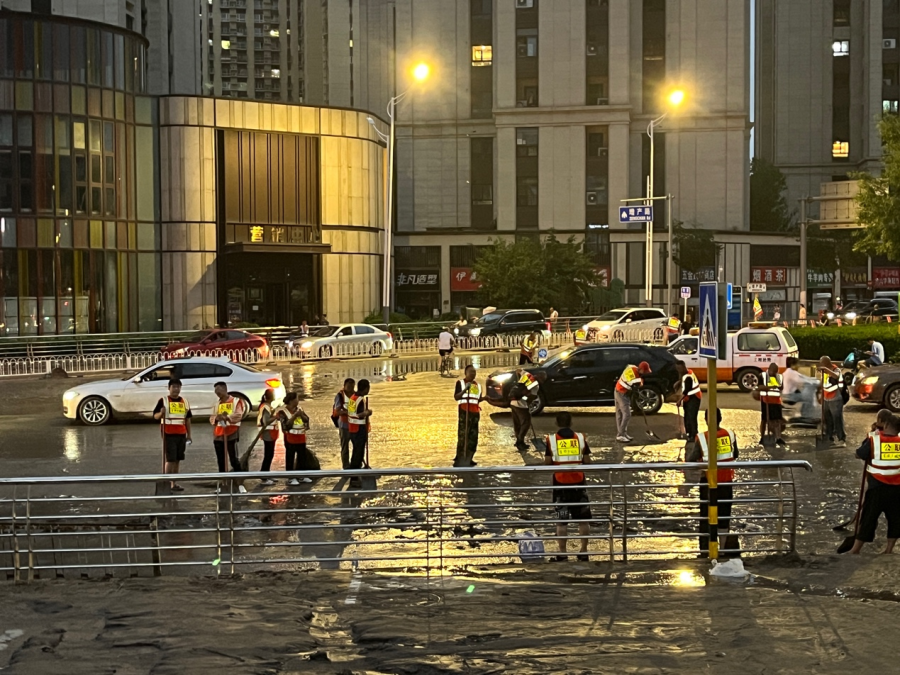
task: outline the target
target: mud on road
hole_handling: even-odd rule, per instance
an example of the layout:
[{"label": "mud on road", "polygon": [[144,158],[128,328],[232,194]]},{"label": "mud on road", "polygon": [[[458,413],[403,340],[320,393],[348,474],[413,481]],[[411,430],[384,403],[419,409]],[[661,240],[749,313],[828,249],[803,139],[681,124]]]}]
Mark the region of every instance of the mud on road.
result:
[{"label": "mud on road", "polygon": [[703,562],[620,565],[579,563],[477,568],[464,572],[390,574],[333,572],[259,574],[226,578],[173,578],[38,583],[4,587],[4,614],[0,628],[0,670],[18,675],[175,674],[367,674],[508,673],[802,673],[893,672],[900,614],[894,590],[900,588],[900,556],[819,557],[760,560],[747,566],[755,577],[745,585],[707,579]]}]

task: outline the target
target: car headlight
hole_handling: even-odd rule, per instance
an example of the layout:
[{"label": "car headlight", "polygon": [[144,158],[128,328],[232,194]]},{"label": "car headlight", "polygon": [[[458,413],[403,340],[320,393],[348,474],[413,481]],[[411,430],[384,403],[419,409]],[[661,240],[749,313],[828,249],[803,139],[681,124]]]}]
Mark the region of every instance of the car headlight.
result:
[{"label": "car headlight", "polygon": [[504,373],[490,377],[494,382],[501,383],[505,382],[509,380],[514,376],[510,373]]},{"label": "car headlight", "polygon": [[607,331],[611,328],[610,327],[609,325],[605,325],[601,327],[601,330],[606,331]]},{"label": "car headlight", "polygon": [[454,328],[453,332],[455,336],[456,335],[459,335],[459,328]]},{"label": "car headlight", "polygon": [[68,391],[64,393],[63,398],[64,401],[70,401],[78,397],[79,395],[77,391]]},{"label": "car headlight", "polygon": [[301,344],[301,348],[304,349],[308,349],[313,345],[313,341],[306,341]]},{"label": "car headlight", "polygon": [[586,332],[589,330],[589,324],[586,324],[582,326],[582,330]]},{"label": "car headlight", "polygon": [[869,386],[873,385],[877,383],[879,378],[878,376],[868,376],[860,380],[860,384],[865,385],[869,385]]},{"label": "car headlight", "polygon": [[479,336],[481,332],[481,328],[472,328],[470,331],[470,335],[475,337]]}]

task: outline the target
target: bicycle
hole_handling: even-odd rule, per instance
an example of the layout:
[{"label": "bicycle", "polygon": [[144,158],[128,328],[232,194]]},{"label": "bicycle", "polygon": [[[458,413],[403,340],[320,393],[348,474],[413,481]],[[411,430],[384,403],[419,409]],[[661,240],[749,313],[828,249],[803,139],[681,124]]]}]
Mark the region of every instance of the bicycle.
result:
[{"label": "bicycle", "polygon": [[445,354],[441,356],[440,371],[440,375],[443,377],[452,375],[451,369],[452,359],[452,351]]}]

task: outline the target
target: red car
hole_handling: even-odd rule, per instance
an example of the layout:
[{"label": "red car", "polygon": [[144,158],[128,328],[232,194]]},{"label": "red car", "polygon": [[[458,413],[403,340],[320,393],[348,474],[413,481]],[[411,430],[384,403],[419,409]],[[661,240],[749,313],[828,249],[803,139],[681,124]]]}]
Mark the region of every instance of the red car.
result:
[{"label": "red car", "polygon": [[269,346],[263,337],[243,331],[230,329],[215,329],[200,331],[182,341],[168,344],[161,349],[162,354],[172,357],[179,357],[189,355],[209,355],[218,352],[257,350],[262,358],[268,358],[269,352]]}]

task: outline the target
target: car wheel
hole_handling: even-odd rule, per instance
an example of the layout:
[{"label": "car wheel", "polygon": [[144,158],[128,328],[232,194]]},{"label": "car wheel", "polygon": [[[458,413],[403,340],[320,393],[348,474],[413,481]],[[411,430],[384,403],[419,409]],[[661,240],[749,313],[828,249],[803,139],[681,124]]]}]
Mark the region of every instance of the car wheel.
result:
[{"label": "car wheel", "polygon": [[331,346],[324,346],[320,348],[318,353],[320,358],[331,358],[333,355],[333,350]]},{"label": "car wheel", "polygon": [[248,398],[244,395],[239,393],[230,393],[230,395],[236,398],[241,400],[243,404],[244,413],[242,417],[242,421],[246,420],[251,417],[252,413],[252,405]]},{"label": "car wheel", "polygon": [[83,424],[90,426],[99,426],[108,422],[111,418],[111,408],[109,404],[105,399],[98,397],[88,397],[79,404],[78,411],[78,417]]},{"label": "car wheel", "polygon": [[655,414],[661,409],[663,402],[663,395],[654,387],[649,386],[639,389],[633,402],[633,408],[636,413],[651,414]]},{"label": "car wheel", "polygon": [[895,413],[900,413],[900,385],[894,385],[885,392],[883,402],[886,408]]},{"label": "car wheel", "polygon": [[530,414],[533,416],[541,415],[546,405],[546,402],[543,395],[539,392],[537,396],[528,404]]},{"label": "car wheel", "polygon": [[736,381],[739,387],[742,392],[749,392],[758,387],[761,381],[761,371],[754,368],[749,368],[739,371],[736,377]]},{"label": "car wheel", "polygon": [[379,341],[377,341],[372,344],[370,351],[370,354],[376,357],[382,355],[384,349],[384,345]]}]

